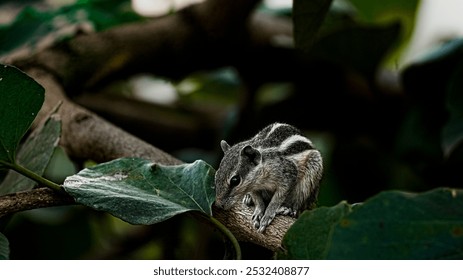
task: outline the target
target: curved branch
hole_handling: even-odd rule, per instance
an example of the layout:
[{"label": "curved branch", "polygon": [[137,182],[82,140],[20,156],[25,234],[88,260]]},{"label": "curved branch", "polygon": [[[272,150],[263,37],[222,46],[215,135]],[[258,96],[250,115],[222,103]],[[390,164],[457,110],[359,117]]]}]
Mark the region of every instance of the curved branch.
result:
[{"label": "curved branch", "polygon": [[52,190],[48,188],[40,188],[29,191],[25,191],[6,195],[0,197],[0,217],[22,211],[40,208],[56,206],[69,205],[75,203],[73,198],[65,193],[57,192]]},{"label": "curved branch", "polygon": [[[253,53],[245,49],[251,45],[271,44],[272,28],[263,28],[261,33],[252,30],[263,26],[261,20],[248,22],[248,16],[258,1],[254,0],[227,1],[223,0],[209,0],[200,5],[188,8],[181,12],[146,22],[122,26],[105,32],[80,36],[54,47],[45,50],[28,59],[12,62],[29,74],[46,89],[45,103],[36,120],[36,124],[43,121],[57,103],[63,102],[58,112],[62,120],[62,136],[59,144],[73,157],[91,159],[102,162],[121,157],[141,157],[166,165],[180,164],[179,160],[139,139],[102,119],[93,113],[71,102],[66,95],[82,91],[82,89],[100,84],[117,75],[147,71],[178,77],[195,70],[228,65],[244,53]],[[214,216],[240,239],[252,242],[276,251],[280,246],[283,235],[295,219],[287,217],[277,217],[263,235],[253,229],[250,223],[252,212],[240,205],[229,211],[214,208]],[[35,208],[69,204],[75,203],[71,197],[45,189],[31,191],[0,197],[0,215]],[[214,25],[220,22],[209,18],[217,11],[228,10],[233,13],[220,24],[225,24],[227,19],[231,21],[224,29],[225,33],[220,34]],[[214,9],[214,13],[205,13],[215,5],[220,5],[219,9]],[[286,28],[280,28],[277,32],[291,32]],[[259,34],[257,39],[252,38],[252,34]],[[218,13],[218,20],[223,13]]]},{"label": "curved branch", "polygon": [[[73,157],[90,158],[102,162],[121,157],[139,157],[149,159],[155,162],[167,165],[181,164],[181,161],[107,122],[93,113],[75,104],[63,96],[63,92],[59,85],[54,79],[52,75],[39,69],[29,69],[28,74],[38,81],[46,90],[46,97],[44,105],[36,120],[43,121],[59,100],[63,102],[58,111],[62,121],[62,136],[59,144]],[[281,241],[285,233],[294,221],[291,217],[283,216],[276,217],[273,223],[269,226],[264,234],[258,233],[252,226],[251,222],[252,211],[242,205],[238,205],[230,210],[226,211],[213,207],[214,217],[227,227],[240,241],[249,241],[274,251],[280,248]],[[39,189],[26,192],[0,197],[0,215],[37,208],[70,204],[74,203],[72,197],[46,189]]]}]

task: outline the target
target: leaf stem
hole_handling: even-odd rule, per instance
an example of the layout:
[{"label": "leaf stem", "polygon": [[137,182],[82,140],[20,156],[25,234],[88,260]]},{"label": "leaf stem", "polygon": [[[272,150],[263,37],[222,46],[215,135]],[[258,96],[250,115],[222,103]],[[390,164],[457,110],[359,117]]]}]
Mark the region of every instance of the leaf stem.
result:
[{"label": "leaf stem", "polygon": [[15,163],[11,163],[0,160],[0,165],[2,165],[19,173],[31,179],[40,184],[50,188],[56,191],[62,191],[62,187],[59,185],[43,177],[24,167]]},{"label": "leaf stem", "polygon": [[237,240],[235,237],[228,228],[218,221],[218,220],[211,216],[207,216],[208,219],[225,235],[229,240],[233,246],[233,247],[235,250],[236,258],[237,260],[241,260],[242,256],[241,255],[241,249]]}]

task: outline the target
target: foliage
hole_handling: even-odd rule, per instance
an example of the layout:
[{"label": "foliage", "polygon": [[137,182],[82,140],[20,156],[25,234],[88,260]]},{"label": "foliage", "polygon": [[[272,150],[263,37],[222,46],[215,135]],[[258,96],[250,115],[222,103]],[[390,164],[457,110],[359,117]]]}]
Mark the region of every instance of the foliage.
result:
[{"label": "foliage", "polygon": [[9,243],[6,237],[1,233],[0,234],[0,260],[4,260],[9,258]]},{"label": "foliage", "polygon": [[[286,117],[292,113],[305,122],[332,118],[342,128],[331,133],[337,145],[324,151],[326,175],[321,190],[321,204],[331,204],[323,196],[337,183],[345,193],[339,192],[341,197],[365,202],[353,205],[344,201],[331,207],[323,206],[303,213],[284,238],[285,251],[277,253],[279,258],[292,259],[442,259],[461,258],[463,220],[461,192],[463,157],[463,82],[463,39],[448,41],[428,56],[400,71],[406,103],[403,107],[389,107],[392,99],[382,96],[375,83],[376,74],[392,50],[407,40],[418,1],[389,1],[384,6],[373,1],[354,0],[348,9],[334,9],[332,0],[298,1],[294,3],[295,46],[304,52],[304,57],[328,63],[327,79],[320,82],[321,88],[316,88],[317,78],[304,76],[304,91],[281,94],[271,109],[272,117],[280,113]],[[19,145],[42,105],[44,96],[43,88],[29,77],[14,67],[0,65],[0,169],[12,169],[4,179],[0,173],[0,195],[33,188],[36,183],[69,193],[81,204],[100,211],[90,213],[96,217],[103,211],[132,224],[149,225],[175,219],[183,212],[195,213],[212,223],[234,244],[234,258],[240,258],[240,248],[233,236],[212,217],[211,206],[214,200],[213,168],[202,161],[171,167],[155,165],[146,160],[122,158],[85,169],[69,177],[62,187],[42,177],[60,136],[60,121],[51,117],[40,131],[29,136],[18,151]],[[52,36],[54,41],[74,36],[77,28],[68,33],[60,32],[67,27],[90,23],[98,30],[141,19],[126,8],[128,1],[81,1],[54,11],[37,11],[31,8],[26,9],[10,24],[0,28],[0,55],[8,54],[24,47],[35,48],[43,37]],[[228,75],[219,75],[209,81],[197,73],[179,84],[179,89],[194,84],[194,92],[185,101],[200,93],[204,99],[191,100],[201,105],[218,92],[226,91],[230,98],[239,83]],[[352,119],[359,112],[376,113],[378,107],[357,101],[372,100],[382,105],[384,122],[364,114]],[[9,257],[9,243],[4,234],[0,232],[0,259]],[[320,104],[327,101],[328,109],[312,118],[309,114],[318,109],[307,110],[307,104]],[[57,222],[66,210],[52,209]],[[354,89],[346,90],[340,84],[354,81]],[[290,110],[280,109],[293,98],[296,102],[289,105]],[[85,233],[90,236],[93,230],[85,222]],[[391,187],[408,191],[382,191]],[[344,102],[355,91],[352,103]],[[183,239],[192,238],[190,229]],[[357,128],[358,123],[371,125]],[[399,11],[396,19],[391,11]],[[280,87],[283,92],[292,87]],[[103,231],[101,239],[108,239]],[[201,228],[196,235],[204,234]]]},{"label": "foliage", "polygon": [[2,65],[0,68],[0,87],[2,106],[0,109],[0,133],[0,164],[7,163],[11,163],[15,162],[15,153],[20,141],[31,125],[41,107],[44,100],[44,89],[37,83],[33,79],[28,77],[18,69],[10,66]]},{"label": "foliage", "polygon": [[333,0],[323,0],[313,1],[295,0],[293,6],[293,18],[295,29],[295,34],[294,38],[296,47],[308,51],[312,45],[330,7]]},{"label": "foliage", "polygon": [[83,31],[87,28],[91,28],[96,31],[100,31],[119,24],[140,20],[141,18],[130,9],[130,1],[124,0],[111,1],[103,0],[96,0],[92,1],[80,0],[75,3],[52,11],[41,11],[27,6],[16,18],[13,23],[0,27],[0,42],[4,42],[0,45],[0,56],[11,52],[19,48],[27,47],[33,50],[40,41],[46,38],[50,41],[49,43],[57,42],[66,38],[71,38],[78,33]]},{"label": "foliage", "polygon": [[[39,130],[37,134],[27,138],[19,150],[17,157],[18,164],[23,166],[35,173],[42,176],[48,164],[54,151],[58,144],[61,131],[61,122],[55,118],[51,118],[46,121],[43,127]],[[35,186],[35,182],[21,175],[16,172],[10,171],[0,185],[0,195],[22,191],[30,190]]]},{"label": "foliage", "polygon": [[160,222],[187,211],[199,211],[207,215],[212,215],[211,206],[214,200],[215,194],[213,187],[213,177],[214,171],[209,165],[202,161],[196,161],[195,163],[176,166],[163,166],[155,164],[147,160],[134,158],[122,158],[107,163],[101,164],[91,168],[82,170],[77,174],[66,179],[63,186],[65,190],[75,198],[77,202],[95,209],[108,212],[132,224],[151,224]]},{"label": "foliage", "polygon": [[[148,225],[160,222],[170,218],[178,214],[193,210],[200,211],[229,238],[234,245],[235,252],[231,255],[240,258],[240,249],[233,235],[216,220],[212,216],[211,208],[215,195],[213,186],[214,170],[202,160],[191,164],[171,167],[160,166],[143,159],[123,158],[107,163],[101,164],[89,169],[85,169],[73,176],[68,177],[64,183],[64,190],[74,197],[77,202],[95,209],[105,211],[130,223]],[[1,130],[0,138],[3,149],[0,160],[0,167],[12,169],[33,180],[58,191],[61,187],[41,176],[50,159],[60,134],[60,122],[50,118],[36,137],[31,137],[22,147],[22,160],[26,161],[28,168],[18,164],[16,160],[16,149],[22,137],[33,121],[44,100],[43,88],[25,74],[13,67],[5,66],[0,74],[6,94],[0,95],[1,106],[1,115],[13,123],[16,127],[7,127]],[[4,194],[21,190],[31,189],[34,185],[20,177],[12,175],[6,177],[0,192]],[[15,106],[11,105],[21,105],[20,110]],[[15,122],[10,118],[16,117]]]},{"label": "foliage", "polygon": [[291,228],[286,235],[283,243],[287,249],[287,253],[282,257],[294,259],[459,259],[463,257],[461,249],[463,245],[463,191],[454,189],[438,189],[420,194],[393,191],[381,193],[354,207],[343,202],[333,207],[322,207],[313,211],[304,213],[300,218]]}]

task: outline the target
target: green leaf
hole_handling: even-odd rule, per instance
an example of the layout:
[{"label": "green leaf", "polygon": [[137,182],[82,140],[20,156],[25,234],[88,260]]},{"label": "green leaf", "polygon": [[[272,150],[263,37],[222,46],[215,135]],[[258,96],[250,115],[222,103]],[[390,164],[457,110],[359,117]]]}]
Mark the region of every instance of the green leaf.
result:
[{"label": "green leaf", "polygon": [[[351,211],[351,206],[345,202],[342,202],[333,207],[322,207],[309,211],[304,211],[295,224],[289,229],[284,238],[283,245],[287,250],[287,255],[279,253],[279,258],[290,259],[322,259],[326,258],[326,249],[329,248],[330,239],[335,227],[343,217]],[[310,237],[306,234],[310,228]]]},{"label": "green leaf", "polygon": [[319,39],[314,45],[311,51],[311,55],[318,58],[321,58],[338,63],[349,68],[353,68],[358,72],[368,77],[373,78],[380,63],[384,60],[387,53],[398,39],[400,32],[400,25],[396,23],[384,26],[351,26],[338,30]]},{"label": "green leaf", "polygon": [[460,62],[460,60],[463,56],[463,39],[455,39],[445,43],[441,46],[415,62],[403,70],[401,79],[407,94],[409,94],[420,101],[424,101],[434,106],[442,104],[442,101],[445,96],[442,92],[448,89],[449,78],[453,76],[454,71]]},{"label": "green leaf", "polygon": [[373,24],[378,25],[390,24],[392,22],[400,22],[401,28],[401,36],[399,44],[392,53],[389,54],[388,62],[394,70],[397,66],[397,62],[401,57],[403,52],[406,48],[409,40],[413,34],[415,22],[415,19],[420,2],[419,0],[409,0],[405,1],[401,0],[376,1],[366,0],[349,0],[350,3],[356,8],[359,21],[362,25],[369,25]]},{"label": "green leaf", "polygon": [[132,224],[154,224],[170,218],[178,214],[194,210],[202,212],[208,215],[212,215],[211,208],[215,195],[213,187],[214,171],[209,165],[202,161],[197,161],[193,163],[175,166],[161,166],[144,159],[128,158],[122,158],[86,169],[73,176],[68,177],[64,183],[64,189],[75,198],[77,202],[98,210],[105,211]]},{"label": "green leaf", "polygon": [[42,39],[48,43],[59,41],[73,36],[78,33],[90,28],[96,31],[100,31],[119,24],[131,22],[142,19],[142,17],[138,15],[132,10],[130,1],[126,0],[102,0],[94,1],[80,0],[73,4],[49,11],[40,11],[30,7],[26,7],[16,18],[11,24],[4,26],[0,28],[0,55],[8,54],[18,48],[27,48],[33,51]]},{"label": "green leaf", "polygon": [[[334,219],[329,214],[337,209],[314,212],[312,215],[306,215],[297,220],[293,227],[299,227],[299,233],[304,237],[299,237],[301,249],[292,247],[288,250],[288,257],[307,258],[314,257],[332,259],[463,259],[463,190],[451,189],[437,189],[426,193],[416,194],[396,191],[384,192],[368,200],[363,204],[352,209],[350,213],[337,214]],[[329,232],[328,240],[319,244],[314,244],[311,239],[324,232]],[[326,224],[320,223],[324,218],[329,220]],[[289,237],[285,235],[284,244],[288,242]],[[313,227],[302,227],[301,222]]]},{"label": "green leaf", "polygon": [[441,45],[440,47],[434,50],[420,60],[415,62],[404,70],[402,74],[402,79],[406,92],[419,102],[419,105],[424,107],[422,111],[427,113],[428,119],[423,122],[423,125],[428,131],[430,126],[437,127],[429,133],[435,136],[439,135],[440,147],[446,159],[450,158],[454,151],[461,147],[463,142],[463,83],[461,78],[463,74],[463,39],[455,39]]},{"label": "green leaf", "polygon": [[[37,174],[41,176],[46,168],[53,154],[55,148],[58,144],[61,131],[61,121],[55,117],[48,119],[42,128],[36,133],[30,136],[24,143],[19,150],[17,156],[17,163]],[[12,170],[10,170],[8,174],[0,185],[0,195],[33,189],[32,188],[37,184],[34,181]]]},{"label": "green leaf", "polygon": [[328,12],[332,2],[332,0],[313,0],[309,1],[305,0],[293,0],[293,12],[294,34],[294,38],[296,47],[304,51],[308,51],[311,47],[322,24]]},{"label": "green leaf", "polygon": [[419,5],[420,0],[409,0],[405,1],[401,0],[391,0],[379,2],[375,1],[367,0],[349,0],[350,4],[351,3],[357,8],[360,19],[368,23],[383,23],[389,20],[396,20],[399,18],[404,21],[409,22],[412,26],[417,9]]},{"label": "green leaf", "polygon": [[3,65],[0,65],[0,156],[0,168],[2,162],[10,163],[14,163],[16,150],[21,139],[30,127],[41,107],[44,101],[44,89],[38,83],[15,67]]},{"label": "green leaf", "polygon": [[5,260],[9,259],[9,256],[10,252],[8,239],[1,233],[0,234],[0,260]]}]

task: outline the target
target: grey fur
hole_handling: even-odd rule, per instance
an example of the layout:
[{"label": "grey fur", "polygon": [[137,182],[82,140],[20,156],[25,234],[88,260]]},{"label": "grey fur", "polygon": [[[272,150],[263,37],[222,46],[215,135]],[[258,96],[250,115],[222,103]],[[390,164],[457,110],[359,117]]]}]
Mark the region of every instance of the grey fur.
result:
[{"label": "grey fur", "polygon": [[302,211],[313,204],[316,200],[323,169],[320,152],[314,148],[311,141],[302,135],[298,129],[288,124],[275,123],[266,127],[250,139],[231,146],[222,139],[221,146],[224,156],[215,175],[216,205],[227,210],[235,203],[240,200],[247,206],[255,206],[252,217],[253,225],[259,232],[263,232],[267,226],[271,223],[276,215],[287,215],[295,217]]}]

